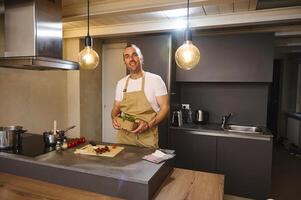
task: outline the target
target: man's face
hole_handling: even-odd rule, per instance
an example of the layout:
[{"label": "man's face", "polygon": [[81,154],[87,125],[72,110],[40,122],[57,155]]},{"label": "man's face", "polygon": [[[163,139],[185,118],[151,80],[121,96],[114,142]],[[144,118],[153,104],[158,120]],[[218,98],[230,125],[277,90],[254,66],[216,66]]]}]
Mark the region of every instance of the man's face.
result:
[{"label": "man's face", "polygon": [[141,69],[142,57],[142,55],[138,52],[136,48],[132,47],[127,47],[129,48],[126,48],[123,55],[126,66],[130,71],[136,71]]}]

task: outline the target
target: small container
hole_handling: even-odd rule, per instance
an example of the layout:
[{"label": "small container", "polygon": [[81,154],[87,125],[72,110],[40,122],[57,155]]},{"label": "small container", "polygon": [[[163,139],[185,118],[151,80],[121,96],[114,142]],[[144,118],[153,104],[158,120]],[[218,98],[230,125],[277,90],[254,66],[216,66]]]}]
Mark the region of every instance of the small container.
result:
[{"label": "small container", "polygon": [[62,149],[67,149],[68,147],[67,140],[65,139],[63,140]]},{"label": "small container", "polygon": [[62,145],[61,141],[58,140],[56,143],[56,147],[55,145],[56,150],[61,150],[62,149]]},{"label": "small container", "polygon": [[122,129],[124,129],[128,131],[132,131],[136,129],[138,126],[138,124],[137,123],[122,119],[123,118],[119,117],[118,116],[117,121],[120,125]]}]

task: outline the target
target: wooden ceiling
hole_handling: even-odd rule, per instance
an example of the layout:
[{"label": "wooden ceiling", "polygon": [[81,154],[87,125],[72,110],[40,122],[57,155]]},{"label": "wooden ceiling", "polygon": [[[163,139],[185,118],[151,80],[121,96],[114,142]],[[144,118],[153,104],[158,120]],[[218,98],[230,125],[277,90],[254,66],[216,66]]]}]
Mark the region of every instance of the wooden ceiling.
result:
[{"label": "wooden ceiling", "polygon": [[[276,32],[276,36],[281,37],[282,42],[278,42],[280,46],[285,44],[284,37],[301,38],[301,0],[190,0],[190,27],[201,32],[231,31],[235,30],[249,32]],[[119,35],[143,33],[172,31],[185,26],[187,1],[185,0],[90,0],[90,34],[95,37],[107,37]],[[63,16],[64,38],[81,37],[85,37],[87,30],[87,0],[62,0],[63,8]],[[298,44],[301,42],[293,42]],[[289,43],[294,43],[287,41]]]}]

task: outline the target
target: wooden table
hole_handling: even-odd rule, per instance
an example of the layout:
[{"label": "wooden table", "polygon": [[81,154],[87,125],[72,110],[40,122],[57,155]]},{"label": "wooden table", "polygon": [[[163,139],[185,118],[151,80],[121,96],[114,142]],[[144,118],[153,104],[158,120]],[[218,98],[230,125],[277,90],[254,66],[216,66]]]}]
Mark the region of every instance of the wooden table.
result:
[{"label": "wooden table", "polygon": [[[203,172],[175,168],[171,174],[166,179],[155,195],[153,199],[158,200],[208,200],[222,200],[224,191],[224,176],[222,175]],[[119,198],[104,195],[58,185],[36,180],[4,173],[0,173],[0,199],[3,200],[70,200],[78,199],[83,200],[118,200]],[[77,182],[81,180],[73,180]]]}]

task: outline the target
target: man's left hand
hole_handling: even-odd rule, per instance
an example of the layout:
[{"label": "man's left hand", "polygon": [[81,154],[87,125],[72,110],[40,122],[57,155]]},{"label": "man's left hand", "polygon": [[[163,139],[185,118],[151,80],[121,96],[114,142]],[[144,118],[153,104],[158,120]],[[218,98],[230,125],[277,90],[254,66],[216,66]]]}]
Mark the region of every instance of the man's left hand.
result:
[{"label": "man's left hand", "polygon": [[142,120],[139,120],[138,125],[138,126],[135,130],[131,131],[131,133],[140,134],[144,132],[149,129],[149,127],[148,123]]}]

